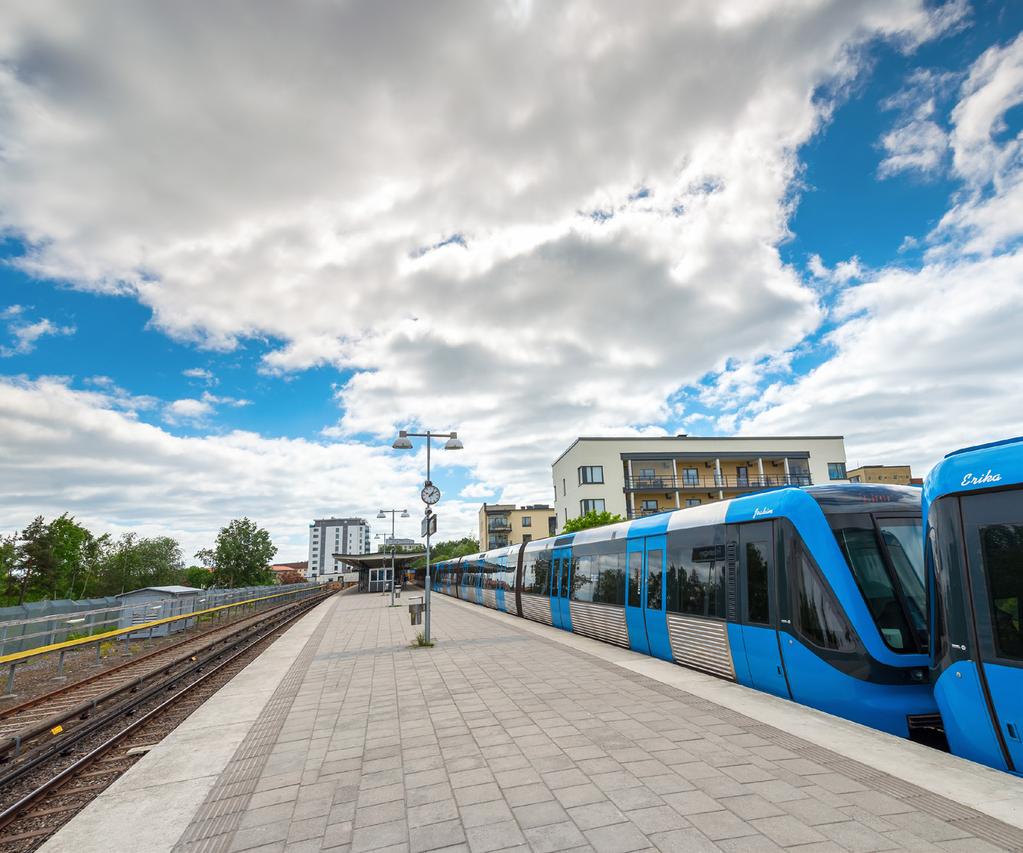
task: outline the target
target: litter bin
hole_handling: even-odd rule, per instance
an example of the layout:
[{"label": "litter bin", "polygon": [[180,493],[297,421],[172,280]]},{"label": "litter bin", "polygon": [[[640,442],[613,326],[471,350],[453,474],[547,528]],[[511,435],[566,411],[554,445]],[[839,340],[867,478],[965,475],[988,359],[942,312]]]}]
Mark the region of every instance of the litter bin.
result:
[{"label": "litter bin", "polygon": [[424,605],[422,597],[417,599],[410,599],[409,606],[410,619],[412,625],[417,625],[422,624]]}]

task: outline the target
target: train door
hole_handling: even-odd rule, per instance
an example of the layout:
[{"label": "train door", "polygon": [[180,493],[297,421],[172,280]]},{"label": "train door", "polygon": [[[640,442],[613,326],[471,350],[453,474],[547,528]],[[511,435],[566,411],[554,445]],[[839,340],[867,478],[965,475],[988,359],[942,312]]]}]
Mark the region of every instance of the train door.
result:
[{"label": "train door", "polygon": [[626,594],[626,620],[631,650],[650,655],[650,645],[647,633],[643,602],[644,594],[644,557],[645,547],[643,538],[628,539],[627,548]]},{"label": "train door", "polygon": [[963,496],[962,507],[970,591],[977,649],[975,653],[993,722],[1011,771],[1023,774],[1023,490]]},{"label": "train door", "polygon": [[645,582],[642,599],[645,627],[650,654],[664,660],[672,661],[672,656],[665,612],[666,548],[666,535],[649,536],[643,540],[644,550],[644,572]]},{"label": "train door", "polygon": [[474,587],[475,587],[474,600],[478,605],[483,605],[483,590],[485,578],[485,562],[482,557],[476,562]]},{"label": "train door", "polygon": [[551,609],[553,626],[572,631],[571,615],[569,603],[570,599],[571,569],[571,548],[567,547],[554,548],[552,553],[551,582]]},{"label": "train door", "polygon": [[738,525],[738,558],[740,597],[741,629],[751,681],[754,688],[786,698],[791,698],[782,660],[777,629],[778,616],[774,534],[772,521]]},{"label": "train door", "polygon": [[494,581],[493,585],[495,589],[495,600],[497,609],[501,611],[507,611],[505,599],[506,592],[505,587],[508,571],[507,567],[508,563],[508,558],[505,554],[496,559],[497,570],[493,577]]}]

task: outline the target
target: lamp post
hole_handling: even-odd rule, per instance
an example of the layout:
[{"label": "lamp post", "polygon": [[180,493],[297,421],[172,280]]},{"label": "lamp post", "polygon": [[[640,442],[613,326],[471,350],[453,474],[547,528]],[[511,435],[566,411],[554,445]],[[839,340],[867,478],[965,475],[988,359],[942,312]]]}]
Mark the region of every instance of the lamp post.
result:
[{"label": "lamp post", "polygon": [[[430,507],[440,500],[440,490],[431,482],[430,469],[432,439],[437,438],[446,438],[444,450],[462,450],[463,445],[456,432],[439,432],[428,430],[422,433],[418,433],[401,430],[392,445],[395,450],[411,450],[413,445],[410,439],[414,437],[422,437],[426,439],[426,480],[420,495],[426,507],[427,516],[429,519]],[[430,539],[431,533],[429,521],[427,519],[426,532],[426,557],[424,603],[424,638],[426,643],[430,643],[430,598],[431,586],[430,563]]]},{"label": "lamp post", "polygon": [[388,512],[391,516],[392,525],[390,549],[391,547],[391,570],[390,587],[391,599],[390,606],[394,607],[395,599],[395,593],[394,589],[395,581],[395,547],[394,543],[395,535],[395,517],[397,513],[401,513],[401,517],[406,518],[410,517],[407,509],[398,510],[394,509],[386,510],[380,509],[376,518],[381,519],[385,519]]}]

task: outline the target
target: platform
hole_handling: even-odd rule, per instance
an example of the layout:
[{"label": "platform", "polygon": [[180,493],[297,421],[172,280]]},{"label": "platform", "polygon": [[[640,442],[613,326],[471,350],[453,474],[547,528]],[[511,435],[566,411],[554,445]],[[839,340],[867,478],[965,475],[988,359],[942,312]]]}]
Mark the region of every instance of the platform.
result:
[{"label": "platform", "polygon": [[1023,850],[1023,781],[682,667],[436,595],[434,600],[435,649],[412,649],[407,608],[388,608],[386,595],[337,595],[305,617],[42,848],[47,853],[250,851],[395,851],[472,850],[716,851]]}]

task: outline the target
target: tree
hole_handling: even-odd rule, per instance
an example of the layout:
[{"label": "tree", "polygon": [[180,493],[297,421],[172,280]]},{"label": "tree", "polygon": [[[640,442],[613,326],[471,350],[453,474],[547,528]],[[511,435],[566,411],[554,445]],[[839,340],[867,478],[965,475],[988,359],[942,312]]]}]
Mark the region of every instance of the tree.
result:
[{"label": "tree", "polygon": [[17,543],[16,536],[10,535],[0,538],[0,573],[3,585],[0,589],[0,601],[4,605],[9,605],[16,600],[19,589],[19,579],[17,573]]},{"label": "tree", "polygon": [[219,531],[214,549],[202,549],[195,555],[203,564],[213,567],[213,585],[231,587],[238,586],[269,585],[274,583],[274,578],[269,566],[278,550],[272,542],[268,531],[259,527],[248,518],[232,520],[229,525]]},{"label": "tree", "polygon": [[292,584],[305,583],[306,579],[300,572],[293,570],[289,570],[276,573],[276,582],[283,585]]},{"label": "tree", "polygon": [[[432,543],[430,557],[431,566],[439,562],[470,554],[478,553],[481,545],[477,539],[466,537],[458,540],[449,540]],[[414,562],[412,568],[425,568],[425,553],[423,558]]]},{"label": "tree", "polygon": [[212,580],[212,572],[207,568],[200,566],[190,566],[185,571],[185,585],[197,588],[205,588],[211,584]]},{"label": "tree", "polygon": [[599,511],[591,510],[591,511],[579,517],[568,520],[563,527],[562,533],[571,533],[586,529],[603,526],[624,521],[622,516],[605,511]]},{"label": "tree", "polygon": [[95,584],[93,595],[116,595],[129,590],[152,586],[180,584],[184,578],[184,568],[180,545],[171,537],[140,538],[134,533],[126,533],[106,550]]}]

